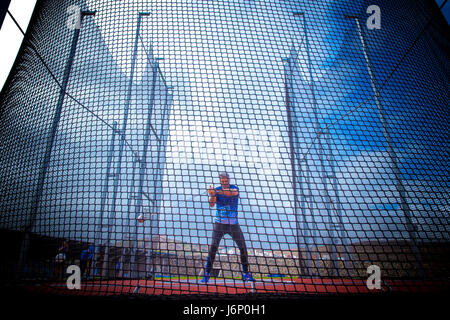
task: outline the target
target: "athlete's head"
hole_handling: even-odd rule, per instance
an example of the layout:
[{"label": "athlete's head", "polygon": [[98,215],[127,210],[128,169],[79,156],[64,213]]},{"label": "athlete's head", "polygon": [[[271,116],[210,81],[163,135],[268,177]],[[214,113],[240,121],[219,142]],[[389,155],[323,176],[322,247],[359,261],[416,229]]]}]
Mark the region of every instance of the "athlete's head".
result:
[{"label": "athlete's head", "polygon": [[228,174],[225,172],[221,172],[219,175],[220,181],[223,189],[224,188],[229,188],[230,183],[230,179]]}]

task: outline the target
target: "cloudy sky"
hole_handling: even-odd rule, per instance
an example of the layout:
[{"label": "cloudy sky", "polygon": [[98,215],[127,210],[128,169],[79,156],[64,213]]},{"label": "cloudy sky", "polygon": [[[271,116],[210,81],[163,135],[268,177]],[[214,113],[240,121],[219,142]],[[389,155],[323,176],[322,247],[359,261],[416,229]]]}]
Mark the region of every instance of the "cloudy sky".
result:
[{"label": "cloudy sky", "polygon": [[[115,64],[128,77],[131,69],[130,53],[133,47],[138,12],[153,12],[150,16],[142,19],[141,36],[134,82],[139,83],[148,72],[148,51],[155,57],[162,57],[161,70],[169,84],[174,87],[174,99],[170,118],[163,186],[165,190],[161,206],[160,225],[166,233],[183,241],[205,243],[209,234],[214,213],[207,205],[206,189],[210,184],[217,185],[217,171],[228,170],[241,190],[241,212],[242,224],[254,247],[278,245],[290,246],[295,244],[296,219],[293,215],[289,149],[285,103],[283,58],[289,57],[293,44],[297,52],[300,67],[297,90],[309,91],[310,78],[308,74],[305,41],[299,21],[292,17],[292,11],[302,9],[286,1],[236,1],[230,1],[226,7],[216,2],[182,2],[184,6],[176,6],[176,1],[163,1],[151,2],[122,1],[106,2],[90,0],[85,2],[89,9],[97,11],[94,21]],[[337,155],[340,169],[337,174],[345,201],[346,220],[352,237],[377,237],[382,233],[387,237],[404,237],[404,231],[398,209],[389,161],[380,146],[381,135],[373,135],[370,141],[366,139],[365,131],[380,129],[373,104],[365,110],[355,114],[342,125],[333,129],[345,151]],[[361,76],[360,71],[365,71],[364,61],[358,46],[357,71],[346,79],[348,87],[333,91],[343,74],[350,74],[348,69],[335,58],[343,44],[344,32],[330,32],[340,26],[331,22],[311,25],[310,41],[314,59],[313,79],[321,96],[321,121],[326,122],[342,113],[349,106],[371,94],[367,74]],[[314,206],[309,213],[318,212],[316,227],[326,238],[326,217],[320,196],[314,194]],[[72,81],[70,89],[88,103],[93,92]],[[121,114],[104,109],[102,117],[109,122],[121,120]],[[305,128],[313,122],[305,110],[311,106],[305,99],[303,112]],[[321,182],[314,181],[310,188],[315,193],[322,188]],[[77,130],[70,121],[63,123],[61,128]],[[318,172],[317,158],[313,158],[313,172]],[[302,136],[311,138],[315,133],[306,130]],[[371,188],[366,187],[374,179],[380,182]],[[318,10],[315,15],[326,19],[326,14]],[[332,87],[319,86],[324,79]],[[18,1],[12,1],[11,10],[21,11],[13,7]],[[7,16],[2,34],[7,30]],[[393,214],[388,220],[383,214]],[[303,141],[305,146],[312,141]]]}]

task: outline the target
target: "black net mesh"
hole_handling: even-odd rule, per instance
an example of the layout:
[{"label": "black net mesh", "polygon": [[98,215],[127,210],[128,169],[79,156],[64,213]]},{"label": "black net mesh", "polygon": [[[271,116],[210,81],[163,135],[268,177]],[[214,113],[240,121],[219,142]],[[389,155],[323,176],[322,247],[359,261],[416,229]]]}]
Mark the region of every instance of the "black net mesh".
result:
[{"label": "black net mesh", "polygon": [[[449,55],[449,27],[433,1],[379,1],[381,24],[372,30],[368,1],[263,1],[241,0],[217,1],[39,1],[19,55],[1,95],[0,132],[1,281],[25,284],[33,291],[109,295],[113,294],[182,295],[363,293],[377,291],[437,291],[448,288],[449,266]],[[66,279],[73,274],[69,266],[81,267],[81,289],[67,287]],[[219,172],[227,172],[229,179],[219,177]]]}]

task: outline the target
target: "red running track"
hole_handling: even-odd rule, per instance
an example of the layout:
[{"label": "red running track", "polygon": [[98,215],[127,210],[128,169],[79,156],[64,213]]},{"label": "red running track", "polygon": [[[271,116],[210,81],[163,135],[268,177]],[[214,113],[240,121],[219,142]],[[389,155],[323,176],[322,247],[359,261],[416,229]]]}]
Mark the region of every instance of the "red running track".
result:
[{"label": "red running track", "polygon": [[65,282],[40,284],[36,286],[28,286],[27,290],[37,293],[49,293],[69,295],[96,295],[100,296],[111,295],[124,295],[137,294],[163,296],[172,295],[218,295],[265,294],[303,294],[307,295],[336,294],[342,295],[349,294],[358,294],[382,292],[427,293],[436,293],[449,291],[450,281],[389,280],[383,281],[381,289],[368,290],[365,280],[341,279],[307,279],[303,278],[291,280],[257,280],[253,283],[237,280],[211,279],[208,284],[201,284],[196,280],[182,280],[178,279],[158,280],[131,280],[85,281],[81,283],[81,289],[69,290]]}]

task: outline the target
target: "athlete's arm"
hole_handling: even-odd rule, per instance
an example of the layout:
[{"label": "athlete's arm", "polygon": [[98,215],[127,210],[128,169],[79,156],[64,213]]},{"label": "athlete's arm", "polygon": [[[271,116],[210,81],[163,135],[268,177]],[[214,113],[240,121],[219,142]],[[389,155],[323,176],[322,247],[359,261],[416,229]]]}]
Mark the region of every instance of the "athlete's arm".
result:
[{"label": "athlete's arm", "polygon": [[239,194],[239,189],[237,188],[230,188],[226,189],[223,189],[217,192],[220,194],[226,196],[238,196]]},{"label": "athlete's arm", "polygon": [[210,207],[213,207],[216,203],[216,190],[211,186],[210,185],[208,192],[210,197],[209,198],[209,203]]}]

